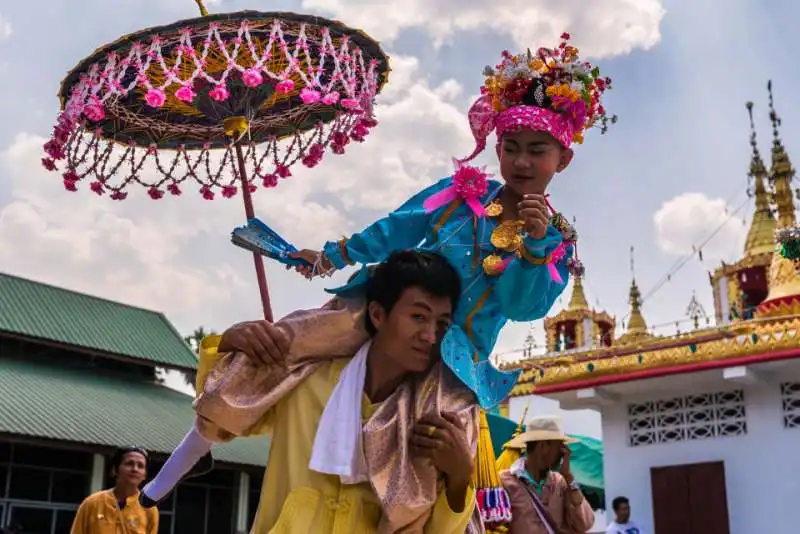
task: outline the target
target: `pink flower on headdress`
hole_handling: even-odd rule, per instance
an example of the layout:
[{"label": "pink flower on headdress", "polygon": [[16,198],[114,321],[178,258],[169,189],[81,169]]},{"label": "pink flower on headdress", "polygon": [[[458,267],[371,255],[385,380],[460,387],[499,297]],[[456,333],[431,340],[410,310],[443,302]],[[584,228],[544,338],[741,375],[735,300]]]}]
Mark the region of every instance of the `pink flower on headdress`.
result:
[{"label": "pink flower on headdress", "polygon": [[259,69],[255,68],[251,68],[244,71],[242,75],[242,80],[244,84],[248,87],[254,88],[257,87],[263,83],[263,77]]},{"label": "pink flower on headdress", "polygon": [[145,98],[146,103],[150,106],[155,108],[159,108],[163,106],[166,100],[166,96],[164,92],[158,89],[152,88],[146,93]]},{"label": "pink flower on headdress", "polygon": [[552,96],[553,107],[570,119],[574,132],[581,131],[586,122],[587,112],[586,102],[580,99],[573,102],[569,98],[561,96]]},{"label": "pink flower on headdress", "polygon": [[454,159],[456,170],[452,178],[452,185],[446,189],[430,196],[424,201],[423,206],[429,213],[459,198],[467,204],[478,217],[482,217],[486,214],[481,199],[488,190],[488,179],[490,175],[486,173],[485,168],[479,168],[467,165]]},{"label": "pink flower on headdress", "polygon": [[184,85],[177,90],[174,96],[179,100],[186,103],[191,103],[196,95],[192,88],[188,85]]}]

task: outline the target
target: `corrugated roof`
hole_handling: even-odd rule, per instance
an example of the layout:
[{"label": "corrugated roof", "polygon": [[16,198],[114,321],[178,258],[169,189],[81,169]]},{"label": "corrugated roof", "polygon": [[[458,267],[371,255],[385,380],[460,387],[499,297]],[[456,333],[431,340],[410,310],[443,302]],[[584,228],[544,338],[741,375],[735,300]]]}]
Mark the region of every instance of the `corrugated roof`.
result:
[{"label": "corrugated roof", "polygon": [[163,314],[9,275],[0,272],[0,333],[5,332],[142,360],[169,367],[184,368],[195,368],[197,360],[194,353]]},{"label": "corrugated roof", "polygon": [[[170,453],[181,440],[194,420],[191,397],[150,381],[112,374],[67,368],[6,358],[0,360],[0,432],[25,436],[115,447],[134,444],[153,452]],[[270,442],[266,437],[240,438],[214,448],[214,457],[221,461],[240,464],[265,466]]]}]

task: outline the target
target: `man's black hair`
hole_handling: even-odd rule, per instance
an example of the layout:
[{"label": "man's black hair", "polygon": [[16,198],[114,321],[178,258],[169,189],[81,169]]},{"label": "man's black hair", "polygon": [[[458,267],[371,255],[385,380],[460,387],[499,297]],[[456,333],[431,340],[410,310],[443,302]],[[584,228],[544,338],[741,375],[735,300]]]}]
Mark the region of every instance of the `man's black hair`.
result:
[{"label": "man's black hair", "polygon": [[[376,302],[382,306],[388,315],[406,289],[417,287],[435,296],[449,298],[454,312],[457,307],[461,292],[461,284],[459,274],[441,254],[411,250],[393,252],[386,260],[372,269],[371,276],[366,288],[366,303]],[[370,335],[375,335],[376,330],[367,312],[365,316],[366,328]]]},{"label": "man's black hair", "polygon": [[149,468],[149,456],[146,450],[137,446],[126,446],[116,450],[111,459],[111,470],[114,475],[116,475],[125,455],[133,452],[141,454],[145,459],[145,466]]},{"label": "man's black hair", "polygon": [[621,496],[617,496],[619,497],[614,498],[612,502],[612,509],[616,512],[620,506],[627,504],[629,505],[629,500],[627,497]]}]

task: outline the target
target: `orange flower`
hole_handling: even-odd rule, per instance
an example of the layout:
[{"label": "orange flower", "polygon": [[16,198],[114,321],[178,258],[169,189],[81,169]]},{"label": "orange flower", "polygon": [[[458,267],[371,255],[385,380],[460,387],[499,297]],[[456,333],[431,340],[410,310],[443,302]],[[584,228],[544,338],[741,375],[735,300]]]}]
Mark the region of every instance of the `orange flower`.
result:
[{"label": "orange flower", "polygon": [[546,94],[551,97],[557,96],[569,99],[573,103],[577,101],[580,97],[577,91],[573,90],[568,84],[559,84],[548,87],[546,90]]}]

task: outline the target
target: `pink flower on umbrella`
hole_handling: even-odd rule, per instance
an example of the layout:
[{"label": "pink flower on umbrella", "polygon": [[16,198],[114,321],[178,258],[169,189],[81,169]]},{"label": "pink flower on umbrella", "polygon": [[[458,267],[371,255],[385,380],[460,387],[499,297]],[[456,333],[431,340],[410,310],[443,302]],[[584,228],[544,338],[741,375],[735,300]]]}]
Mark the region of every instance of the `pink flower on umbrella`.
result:
[{"label": "pink flower on umbrella", "polygon": [[84,108],[83,112],[87,119],[93,122],[98,122],[102,121],[105,117],[105,112],[103,104],[99,100],[95,99]]},{"label": "pink flower on umbrella", "polygon": [[95,181],[90,184],[90,189],[95,193],[98,195],[103,195],[104,193],[104,186],[102,182],[100,181]]},{"label": "pink flower on umbrella", "polygon": [[276,84],[276,90],[280,93],[287,94],[291,92],[295,87],[295,83],[290,79],[286,79]]},{"label": "pink flower on umbrella", "polygon": [[152,88],[145,94],[145,100],[148,105],[154,108],[159,108],[163,106],[166,100],[166,94],[161,90]]},{"label": "pink flower on umbrella", "polygon": [[322,98],[321,92],[306,87],[300,91],[300,97],[304,104],[311,104],[319,102]]},{"label": "pink flower on umbrella", "polygon": [[179,100],[186,103],[190,103],[195,99],[196,94],[190,85],[184,85],[178,89],[175,94],[175,97]]},{"label": "pink flower on umbrella", "polygon": [[151,199],[156,200],[161,198],[164,196],[164,192],[155,187],[152,187],[148,189],[148,195],[149,195]]},{"label": "pink flower on umbrella", "polygon": [[248,87],[254,88],[257,87],[263,83],[263,77],[259,69],[255,68],[249,68],[243,72],[242,77],[243,83]]},{"label": "pink flower on umbrella", "polygon": [[339,92],[330,92],[322,97],[322,103],[327,105],[331,105],[335,104],[339,101],[340,97]]},{"label": "pink flower on umbrella", "polygon": [[224,198],[231,198],[236,195],[237,191],[237,187],[231,185],[227,185],[222,187],[222,194]]},{"label": "pink flower on umbrella", "polygon": [[278,182],[278,175],[274,174],[269,174],[263,177],[262,185],[267,188],[272,188],[277,186]]},{"label": "pink flower on umbrella", "polygon": [[200,192],[202,196],[205,200],[213,200],[215,195],[214,194],[212,190],[206,185],[205,185],[201,187]]},{"label": "pink flower on umbrella", "polygon": [[175,196],[179,196],[181,195],[181,191],[179,187],[176,183],[172,183],[167,186],[168,191],[171,195]]},{"label": "pink flower on umbrella", "polygon": [[218,102],[224,102],[229,98],[230,94],[227,88],[224,84],[219,84],[214,87],[209,93],[209,97]]},{"label": "pink flower on umbrella", "polygon": [[352,98],[346,98],[341,100],[341,103],[342,107],[348,110],[354,110],[360,108],[359,104],[357,100]]}]

